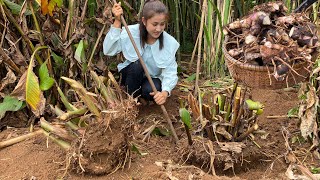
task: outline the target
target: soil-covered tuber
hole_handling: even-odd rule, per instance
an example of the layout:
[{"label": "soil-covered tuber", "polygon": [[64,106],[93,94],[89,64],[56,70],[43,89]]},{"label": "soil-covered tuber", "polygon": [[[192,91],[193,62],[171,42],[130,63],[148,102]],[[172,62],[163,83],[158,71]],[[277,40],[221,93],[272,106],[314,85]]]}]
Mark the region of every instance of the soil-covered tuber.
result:
[{"label": "soil-covered tuber", "polygon": [[282,2],[269,2],[255,7],[248,15],[225,26],[224,28],[224,32],[228,37],[228,42],[226,42],[226,48],[230,56],[243,63],[248,63],[254,65],[272,66],[274,70],[273,75],[277,80],[284,80],[291,70],[293,73],[298,75],[294,70],[295,65],[301,63],[308,63],[310,68],[312,64],[312,58],[316,53],[317,48],[319,45],[317,34],[317,29],[315,24],[311,22],[307,15],[303,13],[294,13],[288,14],[287,9]]}]

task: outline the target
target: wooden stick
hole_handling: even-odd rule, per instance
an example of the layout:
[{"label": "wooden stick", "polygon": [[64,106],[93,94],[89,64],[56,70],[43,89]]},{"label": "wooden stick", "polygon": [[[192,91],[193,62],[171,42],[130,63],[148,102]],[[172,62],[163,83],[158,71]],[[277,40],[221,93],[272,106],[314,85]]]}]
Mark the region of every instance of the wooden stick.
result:
[{"label": "wooden stick", "polygon": [[43,130],[41,128],[40,130],[24,135],[14,138],[12,138],[12,139],[0,142],[0,149],[6,147],[7,147],[20,142],[25,140],[29,138],[31,138],[37,135],[42,134]]},{"label": "wooden stick", "polygon": [[[148,72],[148,71],[140,53],[134,40],[126,22],[122,14],[121,16],[121,21],[125,28],[129,37],[136,52],[139,58],[140,63],[142,66],[149,83],[150,83],[151,86],[153,91],[156,94],[158,92],[150,75]],[[172,124],[172,122],[170,118],[164,105],[160,105],[164,115],[169,125],[171,131],[173,135],[175,143],[177,143],[179,139]],[[117,3],[116,0],[113,0],[114,3]]]},{"label": "wooden stick", "polygon": [[253,126],[249,128],[246,132],[242,134],[238,137],[237,136],[236,141],[241,141],[250,134],[255,131],[258,130],[259,127],[258,124],[254,124]]}]

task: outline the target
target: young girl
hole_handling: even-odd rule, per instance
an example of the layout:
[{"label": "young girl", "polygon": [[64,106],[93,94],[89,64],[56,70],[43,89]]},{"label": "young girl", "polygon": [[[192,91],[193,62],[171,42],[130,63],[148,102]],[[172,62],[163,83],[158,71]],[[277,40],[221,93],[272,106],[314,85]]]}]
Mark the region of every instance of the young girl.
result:
[{"label": "young girl", "polygon": [[112,12],[115,18],[114,22],[106,36],[103,43],[103,51],[105,55],[112,56],[120,52],[122,52],[126,61],[118,65],[118,69],[122,76],[121,86],[123,85],[127,88],[127,92],[135,97],[140,96],[146,100],[150,101],[154,100],[157,104],[161,105],[165,103],[172,90],[176,85],[178,80],[177,73],[177,64],[175,58],[176,51],[179,47],[179,43],[174,38],[164,31],[168,17],[168,11],[165,5],[160,0],[146,0],[141,15],[139,24],[131,25],[128,27],[131,33],[149,73],[157,89],[158,93],[154,94],[150,85],[145,75],[137,55],[126,31],[124,27],[121,31],[121,24],[120,17],[123,12],[121,7],[121,3],[115,4],[112,9]]}]

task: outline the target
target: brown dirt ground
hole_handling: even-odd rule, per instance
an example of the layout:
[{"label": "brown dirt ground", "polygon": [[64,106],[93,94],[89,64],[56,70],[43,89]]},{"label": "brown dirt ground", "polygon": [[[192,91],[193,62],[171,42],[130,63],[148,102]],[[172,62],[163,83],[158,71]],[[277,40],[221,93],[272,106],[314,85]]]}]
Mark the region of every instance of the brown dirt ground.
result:
[{"label": "brown dirt ground", "polygon": [[[117,180],[126,179],[167,179],[176,177],[178,179],[282,179],[286,179],[285,172],[288,166],[285,161],[284,155],[287,151],[282,133],[283,127],[290,131],[291,135],[297,134],[298,130],[298,119],[282,118],[268,119],[267,116],[285,115],[290,109],[298,104],[297,92],[281,90],[264,90],[254,89],[252,92],[253,99],[262,102],[265,106],[264,113],[259,119],[260,128],[268,133],[267,139],[262,139],[260,135],[255,136],[255,141],[262,147],[260,148],[250,142],[246,148],[250,153],[243,157],[243,161],[236,164],[233,172],[232,170],[223,171],[220,169],[216,169],[217,174],[220,178],[213,176],[190,164],[181,165],[175,160],[179,159],[174,146],[170,137],[151,136],[148,142],[141,142],[143,136],[138,133],[143,131],[153,124],[154,121],[161,121],[160,126],[166,127],[166,122],[162,114],[160,107],[153,105],[141,107],[139,116],[136,121],[136,133],[134,142],[140,151],[147,154],[143,156],[133,152],[130,168],[125,167],[110,175],[100,176],[77,174],[73,172],[68,172],[64,179],[113,179]],[[0,180],[11,179],[57,179],[62,176],[66,164],[64,151],[43,136],[39,136],[0,150]],[[178,96],[184,95],[176,89],[166,105],[167,110],[172,119],[179,119],[178,118],[178,106],[179,108]],[[27,133],[28,129],[24,128],[8,128],[0,133],[0,141]],[[173,120],[180,139],[185,140],[185,135],[180,123],[175,120]],[[293,149],[297,151],[304,146],[309,147],[308,143],[300,145],[292,144]],[[170,164],[166,168],[156,165],[156,162],[162,162]],[[301,153],[301,160],[305,157]],[[308,159],[310,164],[315,163]]]}]

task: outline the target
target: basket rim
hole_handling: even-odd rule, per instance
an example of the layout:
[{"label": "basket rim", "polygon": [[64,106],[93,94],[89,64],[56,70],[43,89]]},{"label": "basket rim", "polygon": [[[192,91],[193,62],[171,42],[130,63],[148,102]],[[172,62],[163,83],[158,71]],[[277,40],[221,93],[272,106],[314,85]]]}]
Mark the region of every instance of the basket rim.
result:
[{"label": "basket rim", "polygon": [[[266,66],[260,66],[247,63],[244,63],[237,60],[231,56],[229,54],[226,48],[226,42],[228,41],[229,37],[228,35],[225,35],[225,39],[222,46],[223,53],[227,60],[234,65],[235,65],[243,69],[251,70],[255,71],[272,72],[273,72],[274,68],[275,67],[264,65]],[[303,62],[301,63],[295,64],[295,67],[298,68],[306,63],[307,62]]]}]

